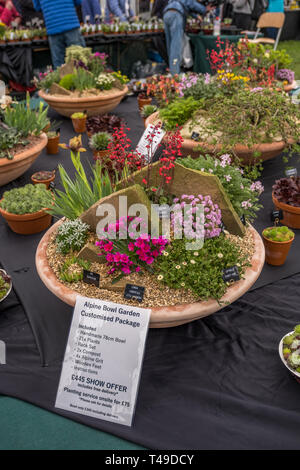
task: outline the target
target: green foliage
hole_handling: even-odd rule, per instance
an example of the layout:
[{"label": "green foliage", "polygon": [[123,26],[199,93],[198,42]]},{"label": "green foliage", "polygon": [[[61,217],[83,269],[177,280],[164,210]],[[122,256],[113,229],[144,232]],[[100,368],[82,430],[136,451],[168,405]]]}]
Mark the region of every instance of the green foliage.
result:
[{"label": "green foliage", "polygon": [[82,47],[77,45],[73,45],[69,47],[66,50],[65,62],[66,64],[72,61],[72,60],[81,61],[86,65],[88,64],[90,57],[92,54],[92,49],[87,47]]},{"label": "green foliage", "polygon": [[57,251],[63,254],[67,254],[71,251],[79,251],[83,247],[86,242],[88,235],[89,226],[81,221],[80,219],[75,219],[77,220],[71,221],[67,220],[60,225],[58,229],[55,241],[56,243]]},{"label": "green foliage", "polygon": [[15,146],[20,145],[26,146],[29,142],[29,141],[24,139],[22,136],[16,129],[12,128],[5,129],[2,127],[0,127],[0,159],[2,158],[6,158],[10,160],[14,158],[12,154],[11,156],[10,150],[14,148]]},{"label": "green foliage", "polygon": [[101,132],[94,134],[90,139],[89,143],[91,148],[96,151],[106,150],[109,144],[112,140],[112,136],[109,134],[105,132]]},{"label": "green foliage", "polygon": [[0,270],[0,302],[7,294],[8,290],[9,290],[11,285],[11,281],[9,277],[5,273]]},{"label": "green foliage", "polygon": [[49,73],[37,83],[38,88],[43,90],[46,91],[50,89],[53,83],[59,83],[60,79],[60,77],[59,70],[57,69]]},{"label": "green foliage", "polygon": [[157,111],[157,107],[154,105],[146,105],[142,108],[141,115],[143,118],[147,118],[155,112]]},{"label": "green foliage", "polygon": [[220,87],[218,82],[215,80],[210,80],[209,83],[205,83],[205,79],[203,76],[199,76],[197,82],[191,86],[186,88],[183,90],[184,98],[192,97],[197,101],[204,99],[211,99],[217,97],[221,98],[225,93],[231,89],[230,87]]},{"label": "green foliage", "polygon": [[202,101],[198,101],[191,97],[185,98],[180,98],[176,99],[172,102],[165,108],[160,110],[160,117],[163,121],[167,130],[174,130],[178,126],[182,125],[192,117],[195,111],[202,107]]},{"label": "green foliage", "polygon": [[263,232],[264,237],[272,241],[279,242],[286,242],[291,240],[294,236],[294,232],[289,229],[285,226],[281,226],[283,227],[273,227],[265,229]]},{"label": "green foliage", "polygon": [[75,79],[76,75],[74,74],[67,74],[59,81],[59,85],[63,88],[67,90],[71,90],[75,89]]},{"label": "green foliage", "polygon": [[55,198],[54,205],[47,211],[55,216],[63,216],[70,220],[74,220],[80,216],[84,211],[88,209],[96,202],[102,198],[111,194],[115,190],[107,172],[102,168],[101,164],[98,160],[95,166],[91,170],[92,173],[89,181],[80,159],[80,153],[75,154],[71,151],[71,159],[76,171],[74,179],[70,177],[62,165],[58,167],[62,184],[64,190],[54,190]]},{"label": "green foliage", "polygon": [[0,203],[0,207],[9,213],[21,215],[26,214],[37,212],[53,203],[53,200],[48,197],[50,192],[48,192],[44,184],[40,184],[34,185],[28,184],[23,187],[11,189],[10,191],[6,191],[3,195],[3,199]]},{"label": "green foliage", "polygon": [[73,113],[71,116],[72,119],[82,119],[86,118],[86,114],[81,112],[75,112],[77,113]]},{"label": "green foliage", "polygon": [[86,70],[83,68],[79,67],[77,70],[76,74],[74,76],[74,88],[79,91],[81,92],[87,89],[91,89],[96,87],[96,79],[94,75],[90,72]]},{"label": "green foliage", "polygon": [[288,68],[292,61],[292,59],[285,49],[279,49],[275,50],[267,45],[264,45],[260,43],[254,43],[248,42],[247,47],[250,53],[247,60],[247,66],[261,67],[268,68],[275,64],[276,70],[281,69]]},{"label": "green foliage", "polygon": [[78,258],[76,256],[72,256],[66,260],[62,267],[60,271],[60,280],[71,283],[81,281],[83,278],[83,270],[89,270],[91,263],[88,261]]},{"label": "green foliage", "polygon": [[37,110],[35,110],[30,108],[30,98],[28,93],[26,102],[20,102],[10,107],[7,107],[4,114],[4,121],[7,126],[14,128],[24,137],[26,137],[31,134],[32,135],[39,136],[45,127],[49,124],[49,120],[47,116],[48,108],[49,107],[45,107],[41,101]]},{"label": "green foliage", "polygon": [[158,275],[157,278],[164,284],[172,288],[182,288],[190,290],[202,301],[212,298],[219,302],[226,292],[227,286],[223,279],[223,269],[237,265],[241,277],[249,264],[236,245],[222,234],[218,237],[207,239],[202,248],[198,251],[186,250],[186,239],[180,240],[176,238],[166,250],[167,256],[158,257],[155,267]]},{"label": "green foliage", "polygon": [[[253,184],[251,180],[245,176],[243,170],[231,164],[231,158],[226,155],[219,160],[208,155],[204,155],[194,159],[190,157],[177,159],[177,162],[188,168],[214,174],[218,177],[233,207],[239,216],[245,216],[246,219],[252,221],[256,216],[256,212],[262,207],[259,203],[259,195],[263,188],[259,182]],[[248,203],[242,205],[244,201]]]}]

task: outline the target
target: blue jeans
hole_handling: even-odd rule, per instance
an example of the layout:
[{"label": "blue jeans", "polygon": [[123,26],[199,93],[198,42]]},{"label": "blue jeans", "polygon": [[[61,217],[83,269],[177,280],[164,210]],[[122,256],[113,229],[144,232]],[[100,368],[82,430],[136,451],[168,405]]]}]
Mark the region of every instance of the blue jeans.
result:
[{"label": "blue jeans", "polygon": [[169,68],[172,75],[180,73],[180,68],[182,57],[183,40],[184,28],[184,18],[182,14],[176,11],[167,11],[163,16],[167,49],[169,60]]},{"label": "blue jeans", "polygon": [[83,0],[82,3],[82,11],[83,21],[85,22],[87,16],[91,17],[90,18],[89,22],[92,24],[96,23],[95,22],[95,15],[97,15],[101,16],[100,4],[99,0]]},{"label": "blue jeans", "polygon": [[85,47],[85,43],[84,39],[81,35],[79,27],[71,30],[61,33],[53,35],[49,35],[48,37],[50,48],[53,66],[54,70],[55,69],[65,63],[65,54],[66,48],[72,45],[77,45]]}]

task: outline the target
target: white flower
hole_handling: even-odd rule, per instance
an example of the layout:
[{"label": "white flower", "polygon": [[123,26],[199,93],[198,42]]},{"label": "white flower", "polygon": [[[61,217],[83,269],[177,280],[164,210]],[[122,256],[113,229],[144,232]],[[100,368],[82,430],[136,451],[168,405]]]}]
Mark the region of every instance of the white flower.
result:
[{"label": "white flower", "polygon": [[157,278],[160,282],[163,278],[163,275],[158,275]]},{"label": "white flower", "polygon": [[182,287],[185,287],[185,283],[183,281],[181,284]]},{"label": "white flower", "polygon": [[198,252],[194,252],[193,255],[195,256],[199,256],[199,253]]},{"label": "white flower", "polygon": [[191,259],[190,262],[191,264],[195,264],[197,262],[195,260]]},{"label": "white flower", "polygon": [[163,254],[165,256],[169,256],[169,253],[166,251],[164,251]]},{"label": "white flower", "polygon": [[176,265],[176,269],[179,269],[177,270],[181,269],[181,266],[180,265]]},{"label": "white flower", "polygon": [[188,265],[187,264],[187,262],[183,261],[182,264],[184,266]]},{"label": "white flower", "polygon": [[221,253],[219,253],[217,254],[218,258],[222,259],[223,258],[223,254]]}]

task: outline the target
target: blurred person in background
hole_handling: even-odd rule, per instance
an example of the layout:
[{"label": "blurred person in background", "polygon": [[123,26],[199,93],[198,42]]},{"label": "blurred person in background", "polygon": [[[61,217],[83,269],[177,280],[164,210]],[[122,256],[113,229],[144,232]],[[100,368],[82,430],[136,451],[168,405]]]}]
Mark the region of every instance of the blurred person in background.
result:
[{"label": "blurred person in background", "polygon": [[10,0],[0,0],[0,22],[1,22],[7,26],[11,26],[13,22],[14,26],[20,25],[21,21],[21,17],[18,11],[15,7],[14,3]]},{"label": "blurred person in background", "polygon": [[33,1],[31,0],[13,0],[14,5],[18,11],[21,16],[23,26],[27,24],[26,23],[30,22],[34,19],[37,18],[41,20],[43,17],[42,12],[37,12],[34,7],[33,5]]},{"label": "blurred person in background", "polygon": [[134,15],[133,11],[131,8],[130,4],[130,0],[106,0],[105,19],[106,22],[109,22],[115,17],[119,18],[121,22],[125,22],[135,18]]},{"label": "blurred person in background", "polygon": [[82,14],[84,22],[88,21],[87,20],[87,16],[90,19],[88,20],[90,24],[95,24],[95,17],[100,17],[101,15],[100,0],[82,0]]},{"label": "blurred person in background", "polygon": [[[284,13],[284,0],[269,0],[268,7],[267,5],[266,12],[273,13],[277,13],[279,12]],[[277,34],[278,30],[277,28],[266,28],[266,33],[267,37],[271,38],[276,39]]]},{"label": "blurred person in background", "polygon": [[230,0],[233,7],[233,22],[237,28],[244,30],[251,30],[252,23],[252,19],[251,15],[254,7],[254,0]]},{"label": "blurred person in background", "polygon": [[67,47],[74,45],[85,46],[85,42],[80,32],[80,25],[76,10],[76,6],[80,5],[82,0],[33,0],[34,6],[37,11],[42,11],[43,13],[48,36],[53,66],[55,69],[60,66],[65,62],[65,52]]},{"label": "blurred person in background", "polygon": [[182,56],[183,43],[183,39],[187,16],[192,16],[202,21],[201,15],[203,15],[208,11],[210,11],[213,7],[209,5],[206,7],[204,6],[196,0],[169,0],[169,1],[163,12],[163,17],[166,41],[169,60],[169,68],[172,75],[180,73],[180,68]]}]

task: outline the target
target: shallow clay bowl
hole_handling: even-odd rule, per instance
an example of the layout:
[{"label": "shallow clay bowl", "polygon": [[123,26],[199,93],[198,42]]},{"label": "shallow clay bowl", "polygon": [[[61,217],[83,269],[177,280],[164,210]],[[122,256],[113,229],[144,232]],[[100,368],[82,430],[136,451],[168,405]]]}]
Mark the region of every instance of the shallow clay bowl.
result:
[{"label": "shallow clay bowl", "polygon": [[[155,308],[151,309],[150,328],[164,328],[177,326],[186,323],[202,318],[218,311],[222,308],[214,299],[209,301],[199,302],[188,304]],[[62,221],[59,221],[48,230],[39,243],[36,254],[36,265],[39,276],[49,290],[60,299],[69,305],[74,307],[78,293],[72,290],[60,282],[49,265],[47,257],[47,249],[51,236],[58,228]],[[263,243],[261,237],[251,225],[250,229],[255,245],[255,251],[251,263],[251,267],[247,268],[245,275],[245,279],[237,282],[230,286],[222,300],[223,302],[232,303],[248,291],[260,275],[265,259],[265,252]]]},{"label": "shallow clay bowl", "polygon": [[14,180],[26,172],[40,154],[42,150],[46,147],[48,139],[46,134],[42,133],[39,140],[35,145],[30,148],[26,149],[26,148],[21,152],[15,155],[12,160],[5,159],[7,158],[0,159],[0,187]]},{"label": "shallow clay bowl", "polygon": [[39,96],[47,102],[49,106],[50,106],[60,114],[69,118],[74,112],[86,112],[88,116],[94,116],[104,114],[109,112],[116,108],[122,99],[128,92],[128,88],[125,86],[123,90],[117,90],[107,91],[102,94],[97,96],[77,97],[73,97],[66,95],[51,95],[41,90],[39,92]]},{"label": "shallow clay bowl", "polygon": [[[255,160],[253,156],[254,152],[260,152],[261,154],[260,159],[264,161],[275,157],[283,151],[286,145],[287,144],[283,141],[259,144],[250,148],[244,145],[237,144],[234,149],[242,164],[247,165],[252,164]],[[198,142],[191,139],[183,139],[181,152],[182,152],[183,157],[189,156],[196,158],[203,155],[204,151],[197,149],[201,144],[202,149],[206,149],[204,152],[213,156],[217,152],[221,151],[221,144],[213,145],[202,142]],[[147,118],[146,123],[146,127],[150,124],[155,124],[159,119],[159,112],[156,112]]]}]

